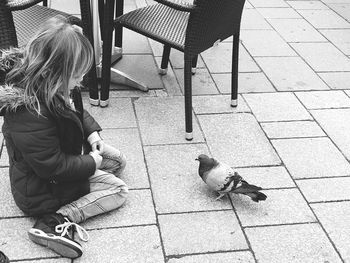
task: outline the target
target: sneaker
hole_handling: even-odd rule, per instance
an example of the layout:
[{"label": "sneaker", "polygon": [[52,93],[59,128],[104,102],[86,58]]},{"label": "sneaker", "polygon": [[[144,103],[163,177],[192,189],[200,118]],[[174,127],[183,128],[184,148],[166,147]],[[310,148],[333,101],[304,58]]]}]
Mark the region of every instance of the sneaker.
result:
[{"label": "sneaker", "polygon": [[73,225],[79,236],[83,241],[87,241],[89,237],[85,229],[84,229],[75,223],[71,222],[60,214],[50,214],[44,216],[36,221],[33,227],[28,232],[29,238],[35,243],[47,247],[63,257],[72,258],[79,258],[82,254],[82,248],[80,244],[71,238],[72,231],[71,227]]},{"label": "sneaker", "polygon": [[9,263],[10,262],[7,256],[1,251],[0,252],[0,263]]}]

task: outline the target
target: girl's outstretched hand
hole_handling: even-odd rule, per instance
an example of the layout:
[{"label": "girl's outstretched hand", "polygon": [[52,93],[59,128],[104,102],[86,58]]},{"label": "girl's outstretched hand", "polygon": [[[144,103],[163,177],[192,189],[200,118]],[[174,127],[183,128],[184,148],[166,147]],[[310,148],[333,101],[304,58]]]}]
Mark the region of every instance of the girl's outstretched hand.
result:
[{"label": "girl's outstretched hand", "polygon": [[91,145],[93,153],[94,151],[98,151],[101,156],[104,151],[104,144],[105,144],[103,140],[98,140],[100,141],[97,141],[91,144],[93,145]]}]

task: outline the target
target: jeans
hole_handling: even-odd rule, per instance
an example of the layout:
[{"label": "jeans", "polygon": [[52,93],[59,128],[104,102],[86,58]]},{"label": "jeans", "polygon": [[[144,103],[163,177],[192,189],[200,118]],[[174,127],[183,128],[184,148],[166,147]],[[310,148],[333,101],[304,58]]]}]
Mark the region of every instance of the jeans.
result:
[{"label": "jeans", "polygon": [[80,223],[93,216],[110,211],[119,207],[125,202],[128,192],[128,188],[124,182],[118,177],[124,169],[126,165],[126,158],[120,151],[109,145],[105,144],[102,156],[103,158],[102,163],[100,168],[96,170],[94,175],[89,178],[90,188],[90,193],[71,203],[65,205],[59,209],[56,213],[59,213],[68,218],[75,223]]}]

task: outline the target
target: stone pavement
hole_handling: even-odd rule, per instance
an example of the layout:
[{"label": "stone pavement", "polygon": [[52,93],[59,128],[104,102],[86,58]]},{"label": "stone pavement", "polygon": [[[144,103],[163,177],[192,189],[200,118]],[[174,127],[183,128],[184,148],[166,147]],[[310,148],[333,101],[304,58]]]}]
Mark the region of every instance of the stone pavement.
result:
[{"label": "stone pavement", "polygon": [[[113,85],[109,108],[90,107],[86,93],[86,107],[96,118],[105,130],[101,133],[105,141],[123,150],[128,157],[127,169],[122,177],[130,187],[130,197],[122,209],[91,219],[82,225],[90,232],[91,240],[83,245],[85,254],[74,262],[186,263],[207,262],[279,263],[298,262],[327,263],[350,262],[350,29],[350,0],[247,0],[243,14],[242,23],[239,71],[239,106],[235,109],[229,107],[231,51],[232,39],[226,40],[201,55],[197,72],[193,79],[194,140],[190,142],[184,140],[183,72],[182,53],[172,50],[169,74],[160,78],[156,65],[160,62],[162,46],[135,33],[125,30],[124,57],[115,67],[148,84],[151,90],[147,93]],[[16,206],[10,193],[6,149],[4,144],[1,151],[0,219],[0,249],[14,261],[47,263],[52,262],[72,262],[28,241],[27,232],[34,220],[26,217]],[[207,153],[235,167],[247,181],[264,187],[267,200],[258,204],[243,196],[232,196],[221,201],[214,201],[216,194],[209,190],[197,174],[198,163],[194,160],[199,153]],[[78,10],[77,3],[70,0],[54,0],[51,5],[73,13]],[[145,5],[145,0],[125,0],[126,10]]]}]

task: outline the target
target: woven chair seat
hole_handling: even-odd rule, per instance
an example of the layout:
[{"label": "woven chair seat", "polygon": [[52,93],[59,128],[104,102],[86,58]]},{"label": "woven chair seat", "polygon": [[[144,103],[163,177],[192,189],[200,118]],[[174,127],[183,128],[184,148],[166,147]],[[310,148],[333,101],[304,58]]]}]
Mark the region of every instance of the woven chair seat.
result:
[{"label": "woven chair seat", "polygon": [[177,10],[161,4],[156,4],[142,8],[137,9],[119,17],[114,21],[121,23],[125,27],[145,35],[165,44],[169,44],[182,51],[184,51],[186,29],[189,17],[189,13]]},{"label": "woven chair seat", "polygon": [[[28,41],[40,27],[40,26],[50,18],[57,15],[61,15],[68,18],[71,23],[80,25],[81,23],[78,18],[56,10],[37,5],[32,6],[26,9],[13,12],[13,16],[17,34],[18,42],[18,47],[24,46]],[[26,26],[30,23],[30,27]]]}]

